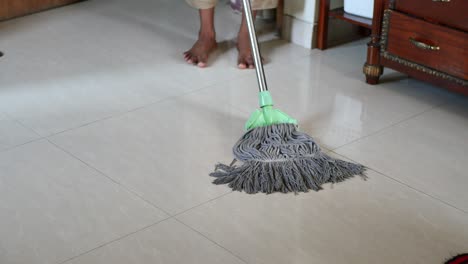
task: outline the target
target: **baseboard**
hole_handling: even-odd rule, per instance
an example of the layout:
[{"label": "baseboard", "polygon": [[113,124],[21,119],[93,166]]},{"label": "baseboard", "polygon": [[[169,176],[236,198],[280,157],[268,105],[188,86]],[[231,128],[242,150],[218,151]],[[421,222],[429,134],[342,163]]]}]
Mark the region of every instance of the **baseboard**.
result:
[{"label": "baseboard", "polygon": [[312,48],[312,41],[313,37],[312,37],[314,30],[314,26],[312,23],[298,19],[289,15],[285,15],[283,19],[282,33],[282,37],[286,40],[309,49]]}]

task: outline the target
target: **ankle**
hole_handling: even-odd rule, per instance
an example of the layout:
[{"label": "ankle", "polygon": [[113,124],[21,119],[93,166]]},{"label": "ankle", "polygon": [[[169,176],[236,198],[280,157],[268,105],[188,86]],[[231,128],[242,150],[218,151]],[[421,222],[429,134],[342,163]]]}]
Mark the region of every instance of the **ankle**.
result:
[{"label": "ankle", "polygon": [[238,37],[249,37],[249,32],[247,28],[243,29],[244,28],[241,28],[238,33]]},{"label": "ankle", "polygon": [[199,39],[206,40],[215,40],[216,38],[216,34],[214,30],[206,30],[204,31],[200,31],[199,34]]}]

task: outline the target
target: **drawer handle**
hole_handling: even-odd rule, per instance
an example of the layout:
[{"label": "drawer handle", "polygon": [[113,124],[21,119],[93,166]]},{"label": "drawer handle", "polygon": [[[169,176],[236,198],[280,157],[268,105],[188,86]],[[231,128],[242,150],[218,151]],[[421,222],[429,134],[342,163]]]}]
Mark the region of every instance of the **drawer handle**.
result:
[{"label": "drawer handle", "polygon": [[431,0],[434,2],[442,2],[447,3],[451,1],[452,0]]},{"label": "drawer handle", "polygon": [[436,51],[440,50],[440,47],[438,46],[434,46],[418,41],[413,38],[410,38],[409,40],[412,44],[418,48],[426,50],[431,50]]}]

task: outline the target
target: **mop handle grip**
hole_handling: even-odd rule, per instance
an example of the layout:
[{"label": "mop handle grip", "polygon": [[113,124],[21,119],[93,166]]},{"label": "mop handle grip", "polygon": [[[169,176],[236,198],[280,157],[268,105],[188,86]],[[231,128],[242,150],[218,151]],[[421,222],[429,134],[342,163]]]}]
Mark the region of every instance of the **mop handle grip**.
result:
[{"label": "mop handle grip", "polygon": [[252,52],[252,54],[255,66],[257,77],[259,87],[259,91],[262,92],[268,91],[264,70],[258,43],[257,37],[256,35],[254,22],[252,14],[252,10],[250,0],[243,0],[244,10],[244,14],[246,18],[247,25],[249,33]]}]

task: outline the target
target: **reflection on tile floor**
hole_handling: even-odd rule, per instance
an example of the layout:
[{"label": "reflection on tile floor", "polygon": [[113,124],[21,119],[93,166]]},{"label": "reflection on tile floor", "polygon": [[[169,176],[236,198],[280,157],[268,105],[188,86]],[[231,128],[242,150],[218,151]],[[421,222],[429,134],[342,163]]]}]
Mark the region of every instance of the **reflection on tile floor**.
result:
[{"label": "reflection on tile floor", "polygon": [[197,13],[182,1],[162,0],[95,0],[81,3],[0,24],[0,47],[6,54],[0,61],[0,264],[175,263],[268,263],[325,264],[348,263],[404,263],[439,264],[449,257],[468,250],[468,198],[467,193],[468,99],[388,70],[377,87],[364,84],[361,69],[366,53],[364,39],[324,51],[308,50],[275,38],[268,26],[262,29],[262,50],[268,62],[265,69],[277,106],[299,119],[302,130],[310,134],[327,150],[370,167],[368,182],[358,178],[311,193],[296,195],[249,195],[232,192],[224,186],[214,186],[207,175],[217,161],[230,162],[232,145],[242,133],[243,122],[257,106],[255,73],[236,69],[235,37],[240,17],[221,4],[216,19],[220,48],[212,57],[206,70],[193,67],[182,60],[181,54],[197,37]]}]

